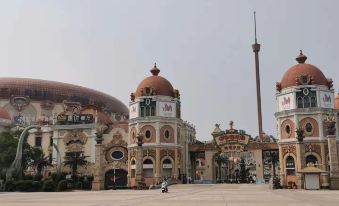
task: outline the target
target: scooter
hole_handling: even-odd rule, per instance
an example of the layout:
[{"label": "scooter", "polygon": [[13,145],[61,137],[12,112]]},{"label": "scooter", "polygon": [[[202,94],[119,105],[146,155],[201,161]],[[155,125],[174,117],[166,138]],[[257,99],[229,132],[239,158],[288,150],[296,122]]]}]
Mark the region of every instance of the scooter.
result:
[{"label": "scooter", "polygon": [[166,182],[162,183],[161,188],[162,193],[163,193],[167,192],[166,193],[168,192],[168,188],[166,183],[164,183]]}]

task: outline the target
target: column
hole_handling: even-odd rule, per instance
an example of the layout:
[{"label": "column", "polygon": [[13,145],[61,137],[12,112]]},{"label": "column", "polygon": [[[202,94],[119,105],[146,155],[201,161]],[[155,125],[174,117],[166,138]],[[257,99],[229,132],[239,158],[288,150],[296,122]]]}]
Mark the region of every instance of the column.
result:
[{"label": "column", "polygon": [[155,165],[155,177],[157,185],[158,183],[160,184],[162,174],[160,173],[162,173],[161,168],[161,157],[160,148],[156,148],[156,161],[154,167]]},{"label": "column", "polygon": [[178,150],[176,147],[174,151],[175,155],[174,160],[174,169],[173,176],[176,178],[178,178]]},{"label": "column", "polygon": [[304,149],[304,144],[299,142],[297,143],[296,144],[297,162],[296,167],[297,185],[298,189],[303,189],[304,187],[304,185],[303,174],[299,173],[305,166]]},{"label": "column", "polygon": [[[325,171],[327,170],[326,163],[325,143],[321,143],[321,169]],[[321,176],[321,187],[322,189],[326,189],[329,188],[329,175],[327,171],[326,173],[322,173]]]},{"label": "column", "polygon": [[95,158],[94,175],[94,179],[92,183],[92,190],[103,190],[104,188],[104,178],[102,164],[103,166],[103,146],[101,143],[95,145]]},{"label": "column", "polygon": [[279,143],[278,148],[279,146],[279,156],[280,172],[280,182],[281,186],[287,185],[287,183],[285,177],[285,170],[284,163],[283,159],[284,159],[282,151],[282,147]]},{"label": "column", "polygon": [[135,179],[137,187],[138,186],[142,185],[143,181],[143,175],[142,177],[143,167],[143,153],[142,146],[137,146],[136,149],[136,174]]},{"label": "column", "polygon": [[329,151],[330,169],[330,189],[334,189],[338,190],[339,188],[339,169],[338,156],[338,152],[336,140],[336,135],[328,135],[328,147]]}]

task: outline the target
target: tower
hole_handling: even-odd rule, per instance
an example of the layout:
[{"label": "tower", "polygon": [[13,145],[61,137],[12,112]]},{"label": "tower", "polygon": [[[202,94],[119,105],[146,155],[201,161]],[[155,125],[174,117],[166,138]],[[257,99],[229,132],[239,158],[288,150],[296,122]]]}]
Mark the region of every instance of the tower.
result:
[{"label": "tower", "polygon": [[[323,171],[329,171],[328,164],[328,155],[327,132],[324,121],[326,115],[334,112],[334,92],[331,79],[327,79],[320,69],[313,65],[305,63],[308,58],[300,51],[299,55],[296,59],[298,63],[287,70],[280,82],[277,82],[276,89],[277,111],[275,115],[277,122],[279,145],[280,170],[281,183],[286,186],[297,185],[298,188],[303,188],[304,183],[303,178],[300,172],[309,164],[314,165]],[[321,187],[325,188],[329,186],[328,177],[328,173],[322,173],[320,180]],[[297,131],[304,131],[304,137],[302,142],[297,140]]]},{"label": "tower", "polygon": [[131,94],[131,101],[129,105],[130,114],[129,127],[129,143],[128,141],[129,155],[128,161],[129,169],[129,186],[135,186],[135,169],[136,165],[135,150],[137,146],[136,141],[136,136],[140,133],[144,136],[143,153],[143,175],[146,185],[153,185],[159,183],[163,178],[170,177],[178,178],[181,173],[185,173],[184,166],[182,159],[185,148],[184,144],[185,140],[181,133],[184,128],[185,123],[180,119],[180,98],[179,91],[174,89],[170,82],[163,77],[159,76],[160,71],[155,64],[150,71],[152,75],[146,78],[140,83],[135,92]]}]

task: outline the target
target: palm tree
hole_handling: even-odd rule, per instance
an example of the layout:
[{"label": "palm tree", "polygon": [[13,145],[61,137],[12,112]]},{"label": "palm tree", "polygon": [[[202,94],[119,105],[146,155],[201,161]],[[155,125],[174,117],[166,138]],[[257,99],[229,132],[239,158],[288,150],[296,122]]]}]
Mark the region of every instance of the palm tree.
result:
[{"label": "palm tree", "polygon": [[31,166],[36,169],[37,173],[37,175],[41,176],[42,169],[51,165],[51,163],[48,157],[45,156],[43,152],[40,148],[33,148],[31,159],[30,163],[29,161],[29,166]]},{"label": "palm tree", "polygon": [[72,170],[72,174],[73,178],[76,178],[77,176],[77,171],[79,166],[87,166],[87,165],[89,162],[85,159],[89,156],[86,156],[82,153],[84,152],[68,152],[64,158],[64,166],[69,166]]}]

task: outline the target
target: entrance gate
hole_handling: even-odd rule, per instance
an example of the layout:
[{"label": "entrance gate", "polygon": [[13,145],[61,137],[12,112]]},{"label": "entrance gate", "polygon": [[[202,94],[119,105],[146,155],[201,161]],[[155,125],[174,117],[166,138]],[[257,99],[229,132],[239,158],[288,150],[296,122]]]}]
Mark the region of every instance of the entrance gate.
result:
[{"label": "entrance gate", "polygon": [[108,170],[105,174],[105,189],[115,189],[116,187],[127,186],[127,171],[120,169],[110,169],[112,170]]}]

